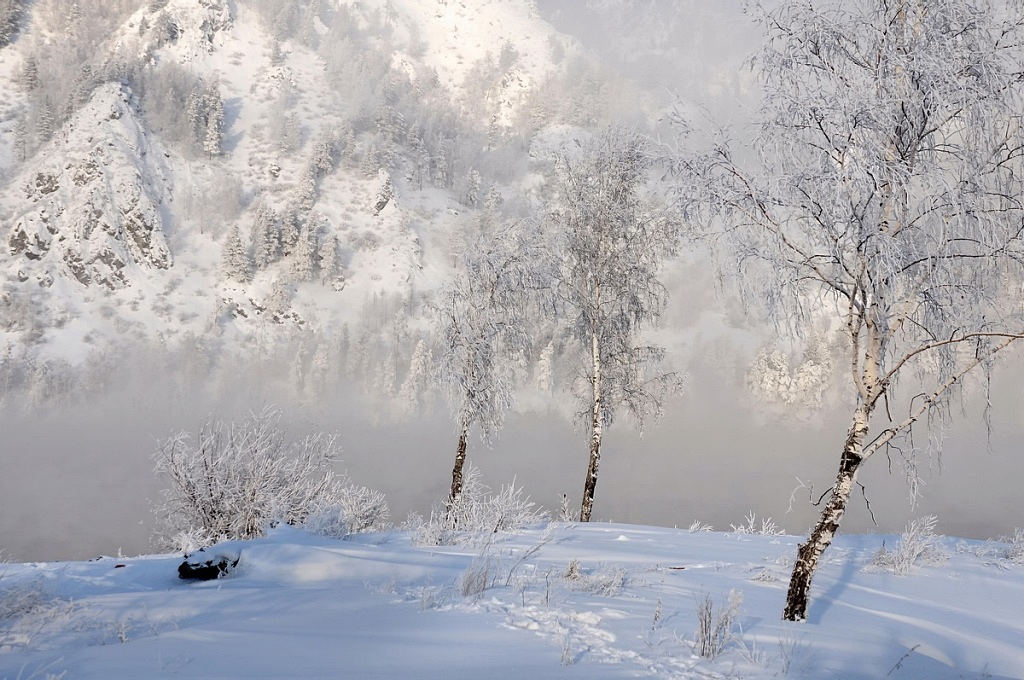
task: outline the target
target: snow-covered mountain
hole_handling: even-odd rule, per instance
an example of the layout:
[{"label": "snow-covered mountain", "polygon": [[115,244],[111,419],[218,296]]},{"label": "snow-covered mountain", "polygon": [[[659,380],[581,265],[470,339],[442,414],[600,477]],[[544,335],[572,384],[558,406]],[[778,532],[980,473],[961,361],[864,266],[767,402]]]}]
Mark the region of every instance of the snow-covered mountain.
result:
[{"label": "snow-covered mountain", "polygon": [[[422,120],[405,122],[394,98],[410,98],[409,87],[435,88],[436,105],[454,117],[462,116],[459,98],[487,32],[473,32],[481,22],[497,32],[526,7],[498,5],[493,14],[443,8],[425,14],[417,3],[395,9],[401,16],[382,16],[384,4],[320,6],[309,2],[295,26],[267,21],[270,10],[297,15],[296,3],[148,2],[129,14],[127,3],[90,34],[43,3],[28,8],[12,43],[0,52],[3,91],[14,93],[4,108],[1,272],[6,306],[3,343],[18,357],[83,363],[91,352],[126,342],[124,330],[136,341],[222,333],[234,326],[240,339],[266,316],[278,325],[301,324],[314,317],[327,330],[358,314],[368,295],[408,296],[414,288],[435,286],[438,274],[425,275],[424,243],[437,236],[443,249],[459,212],[472,210],[452,188],[465,184],[469,169],[443,168],[441,160],[426,160],[444,180],[412,182],[413,142]],[[226,273],[219,262],[232,228],[245,238],[246,272]],[[261,260],[251,245],[259,218],[271,222],[273,252]],[[429,141],[440,143],[481,122],[465,116]],[[72,65],[62,41],[92,42],[95,49]],[[442,36],[462,20],[461,37],[475,42],[461,54]],[[69,69],[79,77],[71,88],[51,87],[43,78]],[[540,80],[548,61],[539,58],[510,80]],[[493,111],[514,111],[510,95],[494,93]],[[312,253],[297,247],[304,230],[313,244]],[[100,9],[83,2],[78,11],[87,17]]]},{"label": "snow-covered mountain", "polygon": [[[112,354],[190,351],[198,339],[211,366],[277,346],[280,362],[308,366],[315,355],[345,373],[347,345],[361,342],[372,349],[350,372],[372,376],[386,359],[396,364],[399,381],[417,338],[422,306],[488,210],[520,214],[534,204],[543,184],[544,150],[595,127],[625,119],[652,130],[680,86],[711,101],[722,84],[695,69],[677,43],[680,24],[714,15],[694,4],[655,3],[635,13],[625,1],[582,5],[516,0],[453,1],[122,0],[118,2],[23,2],[0,58],[0,147],[0,356],[6,394],[31,393],[35,403],[48,403],[73,383],[81,395],[92,390],[81,368]],[[635,60],[657,61],[663,79],[638,77]],[[641,33],[657,25],[665,35],[639,49]],[[291,350],[296,334],[308,336],[304,351]],[[601,50],[594,34],[624,48]],[[716,21],[739,19],[739,12],[719,12]]]}]

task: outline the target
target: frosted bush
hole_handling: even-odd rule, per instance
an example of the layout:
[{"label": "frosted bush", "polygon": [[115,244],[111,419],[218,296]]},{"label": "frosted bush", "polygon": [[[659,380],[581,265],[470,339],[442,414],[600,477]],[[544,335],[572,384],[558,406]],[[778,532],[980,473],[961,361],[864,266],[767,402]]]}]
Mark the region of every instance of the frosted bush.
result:
[{"label": "frosted bush", "polygon": [[458,582],[459,592],[463,597],[474,597],[480,595],[493,584],[498,565],[495,559],[488,551],[474,559],[474,560],[461,575]]},{"label": "frosted bush", "polygon": [[48,592],[45,581],[42,577],[24,577],[7,575],[0,563],[0,654],[17,649],[28,648],[38,643],[38,638],[51,633],[67,629],[78,610],[77,605],[69,600],[57,597]]},{"label": "frosted bush", "polygon": [[785,531],[777,526],[774,522],[771,517],[761,518],[759,523],[755,514],[751,510],[745,518],[745,522],[738,525],[730,525],[734,533],[741,534],[753,534],[769,536],[778,536],[785,535]]},{"label": "frosted bush", "polygon": [[743,600],[742,593],[734,589],[729,592],[726,604],[716,607],[712,595],[706,594],[697,603],[697,613],[698,627],[695,633],[694,651],[702,657],[709,659],[716,659],[732,641],[739,639],[738,619]]},{"label": "frosted bush", "polygon": [[351,534],[382,530],[387,527],[390,514],[384,493],[357,485],[344,478],[338,489],[336,498],[312,510],[305,520],[303,527],[312,533],[337,538],[343,538]]},{"label": "frosted bush", "polygon": [[572,559],[562,576],[571,590],[607,597],[613,597],[619,595],[628,582],[628,573],[624,568],[612,565],[600,565],[595,569],[588,572],[583,569],[578,560]]},{"label": "frosted bush", "polygon": [[948,559],[948,554],[941,544],[941,537],[935,534],[934,530],[937,524],[937,516],[928,515],[909,522],[893,550],[888,550],[884,545],[873,557],[867,570],[889,570],[898,575],[905,575],[917,566],[940,564]]},{"label": "frosted bush", "polygon": [[281,412],[267,407],[238,424],[210,417],[195,437],[183,432],[162,442],[155,457],[157,474],[169,483],[156,510],[158,520],[157,535],[165,546],[177,549],[202,547],[221,540],[246,539],[261,536],[272,521],[281,521],[299,526],[312,516],[315,530],[335,536],[382,527],[389,513],[382,494],[355,485],[332,470],[339,451],[334,435],[314,434],[298,439],[290,439],[280,424]]},{"label": "frosted bush", "polygon": [[492,493],[489,487],[481,482],[479,469],[468,463],[464,472],[462,493],[453,501],[447,504],[439,503],[433,507],[428,520],[412,514],[406,526],[411,532],[413,542],[419,545],[445,545],[459,543],[475,544],[489,541],[494,533],[515,531],[547,520],[547,514],[538,508],[515,482],[502,487],[498,493]]},{"label": "frosted bush", "polygon": [[1011,536],[1000,539],[1008,544],[1004,554],[1005,559],[1016,565],[1024,566],[1024,529],[1016,528]]},{"label": "frosted bush", "polygon": [[26,615],[42,606],[46,599],[42,579],[14,579],[0,572],[0,622],[16,619]]}]

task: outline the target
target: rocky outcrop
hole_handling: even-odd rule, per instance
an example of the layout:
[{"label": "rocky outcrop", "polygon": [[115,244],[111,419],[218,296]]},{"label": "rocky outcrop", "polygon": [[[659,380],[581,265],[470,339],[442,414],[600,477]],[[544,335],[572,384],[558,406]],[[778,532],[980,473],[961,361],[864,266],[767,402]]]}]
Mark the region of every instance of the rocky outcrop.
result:
[{"label": "rocky outcrop", "polygon": [[219,550],[215,547],[201,549],[187,556],[178,569],[179,578],[185,580],[212,580],[224,577],[237,567],[240,560],[239,552],[232,550]]},{"label": "rocky outcrop", "polygon": [[136,271],[148,269],[167,269],[173,262],[165,237],[165,225],[160,206],[169,194],[169,185],[161,161],[165,155],[152,144],[138,118],[129,88],[112,82],[97,89],[90,100],[49,143],[50,148],[38,155],[39,161],[25,170],[16,186],[20,187],[22,212],[14,218],[6,242],[8,251],[18,263],[19,271],[32,272],[41,285],[59,276],[68,276],[83,285],[99,285],[112,290],[129,286]]}]

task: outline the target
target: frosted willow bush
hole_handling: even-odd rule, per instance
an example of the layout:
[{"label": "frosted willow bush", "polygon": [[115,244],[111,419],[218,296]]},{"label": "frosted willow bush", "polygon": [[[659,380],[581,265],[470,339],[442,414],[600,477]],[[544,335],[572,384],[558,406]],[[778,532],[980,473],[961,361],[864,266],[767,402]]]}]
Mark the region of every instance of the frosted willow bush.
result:
[{"label": "frosted willow bush", "polygon": [[522,488],[513,483],[504,486],[495,494],[481,479],[481,474],[475,466],[467,464],[461,493],[446,504],[439,503],[434,506],[428,519],[415,514],[410,515],[407,526],[411,533],[413,542],[419,545],[446,545],[464,543],[488,542],[495,533],[503,531],[515,531],[547,520],[549,516],[525,495]]},{"label": "frosted willow bush", "polygon": [[948,560],[948,553],[941,543],[941,537],[935,533],[938,517],[930,515],[911,520],[907,525],[896,545],[890,550],[883,546],[873,557],[866,570],[871,571],[891,570],[895,575],[906,575],[916,567],[940,564]]},{"label": "frosted willow bush", "polygon": [[164,547],[189,551],[221,540],[259,537],[274,520],[295,525],[305,524],[316,533],[338,537],[382,527],[388,520],[387,502],[381,493],[356,485],[332,469],[340,453],[336,436],[317,433],[296,439],[289,438],[281,423],[281,411],[268,407],[237,424],[211,416],[195,435],[183,432],[162,441],[155,456],[157,475],[168,482],[162,501],[155,509],[158,518],[157,537]]}]

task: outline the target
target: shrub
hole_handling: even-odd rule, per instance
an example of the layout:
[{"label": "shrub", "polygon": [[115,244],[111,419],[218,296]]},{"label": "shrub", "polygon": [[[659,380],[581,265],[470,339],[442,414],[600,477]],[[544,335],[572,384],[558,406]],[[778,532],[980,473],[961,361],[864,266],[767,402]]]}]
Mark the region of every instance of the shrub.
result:
[{"label": "shrub", "polygon": [[1008,544],[1005,553],[1005,558],[1014,564],[1024,566],[1024,529],[1016,528],[1013,535],[1000,539]]},{"label": "shrub", "polygon": [[162,442],[155,456],[157,474],[170,483],[162,493],[163,501],[155,510],[158,517],[157,535],[167,547],[190,550],[224,540],[260,537],[273,520],[299,525],[313,518],[312,529],[337,537],[379,527],[387,520],[387,507],[382,494],[355,485],[332,470],[339,453],[335,435],[316,434],[290,440],[280,423],[281,411],[273,408],[266,408],[236,425],[211,416],[194,437],[186,432],[175,435]]},{"label": "shrub", "polygon": [[0,655],[13,650],[28,649],[38,644],[41,639],[67,629],[71,626],[78,607],[73,602],[50,593],[43,576],[10,575],[0,561]]},{"label": "shrub", "polygon": [[612,565],[601,565],[590,571],[585,571],[581,566],[578,560],[572,559],[563,574],[563,578],[570,589],[579,592],[584,592],[605,597],[614,597],[620,594],[629,581],[628,573],[624,568]]},{"label": "shrub", "polygon": [[697,613],[698,627],[695,633],[694,651],[702,657],[713,660],[718,657],[731,642],[739,637],[737,626],[743,599],[742,593],[736,590],[730,590],[725,606],[716,607],[712,595],[706,594],[697,603]]},{"label": "shrub", "polygon": [[354,484],[344,477],[336,498],[313,509],[304,521],[304,527],[312,533],[337,538],[343,538],[349,534],[369,532],[385,528],[388,524],[390,513],[384,493]]},{"label": "shrub", "polygon": [[[771,517],[761,518],[759,524],[756,514],[751,510],[745,518],[745,524],[735,525],[730,525],[734,533],[741,534],[745,534],[771,536],[780,536],[785,535],[785,530],[778,527],[774,522]],[[691,524],[691,533],[694,527]]]},{"label": "shrub", "polygon": [[937,516],[929,515],[909,521],[894,549],[890,551],[884,545],[873,557],[867,570],[890,570],[897,575],[906,575],[916,566],[943,563],[948,557],[946,550],[941,546],[940,537],[935,534],[934,530],[937,524]]},{"label": "shrub", "polygon": [[408,523],[413,542],[419,545],[448,545],[458,543],[476,543],[489,541],[494,533],[502,531],[515,531],[545,521],[548,515],[536,506],[514,482],[505,486],[497,493],[492,493],[489,487],[481,482],[479,470],[471,464],[467,464],[464,475],[462,493],[450,504],[436,503],[427,521],[416,515],[411,516]]}]

